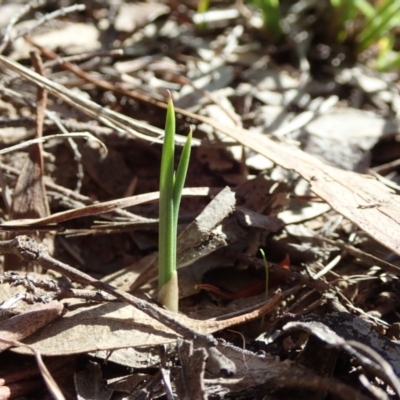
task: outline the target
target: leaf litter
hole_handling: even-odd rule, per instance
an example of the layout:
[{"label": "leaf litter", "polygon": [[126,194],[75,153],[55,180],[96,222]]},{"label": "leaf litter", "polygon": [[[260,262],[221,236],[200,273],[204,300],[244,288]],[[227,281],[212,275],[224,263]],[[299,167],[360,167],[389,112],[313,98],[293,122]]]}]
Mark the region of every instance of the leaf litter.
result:
[{"label": "leaf litter", "polygon": [[[43,155],[43,168],[37,168],[41,155],[30,164],[22,150],[3,155],[0,163],[2,254],[17,261],[2,263],[1,340],[23,341],[42,355],[61,390],[48,386],[54,398],[70,397],[72,379],[77,398],[238,398],[290,398],[330,393],[333,398],[382,398],[399,393],[398,323],[399,221],[397,158],[399,92],[395,75],[378,74],[361,65],[335,67],[327,59],[324,74],[312,74],[313,56],[305,57],[306,42],[297,41],[300,69],[280,60],[276,49],[265,47],[259,29],[259,15],[248,5],[220,7],[200,16],[191,4],[125,3],[97,2],[83,10],[82,4],[61,8],[38,1],[15,8],[2,4],[0,15],[14,15],[0,22],[4,38],[0,57],[2,118],[0,133],[5,148],[18,128],[22,141],[43,134]],[[190,124],[195,126],[194,148],[179,222],[178,257],[182,314],[174,315],[156,305],[154,279],[157,262],[157,224],[158,174],[167,90],[172,90],[179,116],[177,144],[183,144]],[[33,385],[24,376],[15,378],[22,389],[18,393],[9,378],[21,358],[33,353],[22,346],[0,354],[11,361],[1,366],[3,399],[19,395],[41,398],[46,390],[35,376]],[[28,56],[34,48],[43,60],[45,74],[33,72]],[[93,142],[83,142],[76,133],[86,131],[108,147],[107,158]],[[24,190],[23,214],[12,211],[22,182],[33,190]],[[265,288],[265,268],[258,249],[264,249],[269,265],[269,286]],[[37,90],[49,93],[47,106],[40,109]],[[36,243],[51,232],[54,237],[54,254],[47,242]],[[73,361],[73,367],[50,362],[54,356]],[[293,31],[310,29],[297,20]],[[51,214],[34,211],[48,206]]]}]

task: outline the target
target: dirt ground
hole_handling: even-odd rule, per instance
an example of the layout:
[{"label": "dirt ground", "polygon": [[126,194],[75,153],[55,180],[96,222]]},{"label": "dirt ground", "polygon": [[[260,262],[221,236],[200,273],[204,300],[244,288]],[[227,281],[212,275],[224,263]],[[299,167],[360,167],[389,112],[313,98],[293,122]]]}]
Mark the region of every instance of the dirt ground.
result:
[{"label": "dirt ground", "polygon": [[[39,1],[5,1],[0,4],[0,210],[1,214],[0,337],[0,399],[269,399],[392,399],[400,397],[400,302],[398,278],[400,274],[399,130],[400,96],[398,72],[379,73],[371,67],[372,51],[355,56],[350,43],[331,45],[322,28],[329,23],[330,1],[310,2],[295,14],[286,14],[290,27],[285,39],[276,44],[262,25],[262,16],[252,4],[223,0],[212,2],[207,13],[197,13],[197,1],[96,1],[75,3],[65,0]],[[160,164],[167,100],[170,92],[176,109],[176,165],[188,131],[193,128],[192,152],[179,217],[177,258],[179,282],[180,313],[169,312],[157,301],[158,199]]]}]

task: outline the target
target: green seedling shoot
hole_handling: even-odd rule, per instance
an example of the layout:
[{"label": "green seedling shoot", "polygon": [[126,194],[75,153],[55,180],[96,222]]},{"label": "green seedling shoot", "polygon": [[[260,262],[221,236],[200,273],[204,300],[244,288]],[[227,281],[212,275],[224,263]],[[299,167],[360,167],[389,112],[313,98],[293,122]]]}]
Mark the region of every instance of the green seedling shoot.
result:
[{"label": "green seedling shoot", "polygon": [[191,148],[192,131],[190,131],[182,151],[177,170],[174,172],[175,132],[175,115],[173,103],[171,96],[168,103],[161,163],[160,180],[159,219],[159,292],[158,297],[160,302],[171,311],[178,312],[178,302],[179,298],[178,289],[178,281],[176,267],[177,263],[176,259],[177,247],[177,230],[179,209],[183,188],[187,173],[190,156]]}]

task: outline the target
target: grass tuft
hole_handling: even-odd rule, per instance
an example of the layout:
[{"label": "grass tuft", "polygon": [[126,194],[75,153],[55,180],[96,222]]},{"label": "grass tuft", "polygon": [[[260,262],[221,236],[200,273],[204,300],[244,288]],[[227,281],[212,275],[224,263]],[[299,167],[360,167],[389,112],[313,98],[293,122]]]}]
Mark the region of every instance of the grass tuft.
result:
[{"label": "grass tuft", "polygon": [[175,115],[172,97],[170,96],[168,103],[161,163],[160,180],[159,221],[159,300],[166,307],[172,311],[178,312],[179,293],[178,292],[178,282],[176,268],[177,228],[180,202],[183,188],[187,173],[190,158],[192,131],[190,131],[183,149],[176,173],[174,170],[175,148]]}]

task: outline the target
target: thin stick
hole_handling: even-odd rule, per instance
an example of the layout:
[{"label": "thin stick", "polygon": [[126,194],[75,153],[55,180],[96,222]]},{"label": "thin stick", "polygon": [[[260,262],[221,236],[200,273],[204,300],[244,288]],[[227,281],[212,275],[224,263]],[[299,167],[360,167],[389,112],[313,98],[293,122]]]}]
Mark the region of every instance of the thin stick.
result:
[{"label": "thin stick", "polygon": [[50,21],[59,17],[63,17],[70,13],[79,11],[83,11],[87,8],[84,4],[77,4],[66,7],[63,7],[51,13],[45,15],[41,18],[35,22],[35,24],[28,29],[22,31],[18,33],[14,39],[16,39],[26,35],[30,33],[37,28],[42,25]]},{"label": "thin stick", "polygon": [[34,8],[36,8],[46,3],[46,0],[34,0],[29,2],[21,8],[18,12],[13,15],[5,31],[4,38],[3,36],[3,41],[0,46],[0,55],[4,51],[7,46],[11,41],[11,33],[13,28],[18,22],[21,18]]}]

